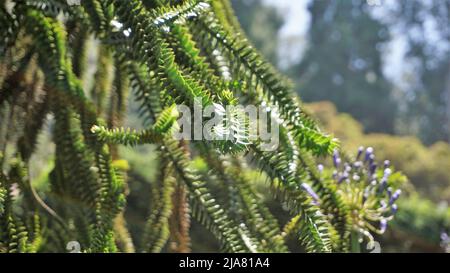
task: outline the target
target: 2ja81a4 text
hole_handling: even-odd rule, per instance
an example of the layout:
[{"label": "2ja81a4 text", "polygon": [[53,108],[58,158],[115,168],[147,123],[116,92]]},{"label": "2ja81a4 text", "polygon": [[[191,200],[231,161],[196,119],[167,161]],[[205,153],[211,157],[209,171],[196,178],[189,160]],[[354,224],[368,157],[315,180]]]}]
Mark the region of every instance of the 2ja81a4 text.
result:
[{"label": "2ja81a4 text", "polygon": [[193,269],[193,268],[210,270],[218,267],[227,269],[231,270],[236,269],[249,268],[247,269],[253,268],[257,269],[258,268],[270,268],[270,258],[252,257],[227,257],[211,259],[199,259],[187,257],[179,260],[179,269]]}]

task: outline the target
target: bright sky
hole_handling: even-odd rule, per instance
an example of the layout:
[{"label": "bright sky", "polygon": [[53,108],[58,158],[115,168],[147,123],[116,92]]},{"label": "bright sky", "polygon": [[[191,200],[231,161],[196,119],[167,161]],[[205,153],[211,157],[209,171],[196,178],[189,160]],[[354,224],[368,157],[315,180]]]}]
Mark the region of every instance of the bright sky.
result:
[{"label": "bright sky", "polygon": [[285,23],[280,32],[280,37],[283,42],[280,46],[279,52],[280,56],[280,66],[285,67],[292,63],[296,63],[300,60],[306,45],[306,36],[310,22],[310,16],[307,7],[310,0],[263,0],[267,4],[277,7],[282,14],[286,16]]},{"label": "bright sky", "polygon": [[309,22],[310,18],[309,14],[307,10],[307,6],[310,0],[264,0],[265,3],[271,5],[275,6],[284,14],[286,14],[286,23],[282,30],[282,35],[300,35],[304,34],[307,30],[309,26]]}]

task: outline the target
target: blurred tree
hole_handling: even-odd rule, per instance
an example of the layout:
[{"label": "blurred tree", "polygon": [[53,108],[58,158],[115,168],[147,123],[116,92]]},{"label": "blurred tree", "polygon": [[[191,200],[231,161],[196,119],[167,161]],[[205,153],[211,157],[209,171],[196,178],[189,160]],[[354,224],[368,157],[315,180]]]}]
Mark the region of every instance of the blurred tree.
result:
[{"label": "blurred tree", "polygon": [[401,114],[401,123],[399,127],[402,133],[418,134],[427,145],[440,140],[450,140],[450,52],[450,0],[432,0],[428,1],[416,0],[401,0],[392,5],[386,5],[388,11],[387,16],[383,16],[385,22],[406,38],[407,44],[406,60],[409,74],[402,78],[410,80],[403,88],[405,106]]},{"label": "blurred tree", "polygon": [[371,16],[371,8],[365,1],[359,0],[350,1],[338,0],[336,1],[315,1],[310,3],[309,10],[311,14],[310,45],[300,65],[292,70],[293,78],[298,80],[298,91],[306,101],[329,100],[336,104],[339,111],[346,112],[357,118],[364,126],[367,131],[393,132],[395,116],[397,111],[391,94],[392,86],[383,74],[382,51],[384,43],[389,40],[389,33],[386,26]]},{"label": "blurred tree", "polygon": [[282,17],[278,14],[276,9],[272,7],[263,4],[261,0],[248,0],[244,1],[240,0],[232,0],[231,2],[236,15],[242,28],[247,35],[249,39],[253,44],[262,54],[269,61],[273,64],[277,64],[277,57],[278,39],[275,38],[278,36],[278,31],[282,26],[284,22]]}]

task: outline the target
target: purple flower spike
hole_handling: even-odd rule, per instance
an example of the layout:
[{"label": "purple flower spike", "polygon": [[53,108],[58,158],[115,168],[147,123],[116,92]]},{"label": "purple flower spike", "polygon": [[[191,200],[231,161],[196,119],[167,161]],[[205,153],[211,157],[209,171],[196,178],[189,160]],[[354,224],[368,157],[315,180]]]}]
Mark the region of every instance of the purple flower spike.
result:
[{"label": "purple flower spike", "polygon": [[375,159],[375,155],[373,154],[372,153],[369,157],[369,165],[372,165],[374,163]]},{"label": "purple flower spike", "polygon": [[385,169],[389,167],[390,165],[390,161],[389,160],[385,160],[384,163],[384,167]]},{"label": "purple flower spike", "polygon": [[322,164],[318,164],[317,167],[317,168],[320,174],[321,173],[322,173],[324,169],[324,166]]},{"label": "purple flower spike", "polygon": [[387,180],[383,177],[381,181],[380,180],[379,193],[382,193],[385,188],[386,188],[387,184]]},{"label": "purple flower spike", "polygon": [[380,220],[380,232],[383,233],[386,231],[387,227],[387,220],[383,218],[383,219]]},{"label": "purple flower spike", "polygon": [[372,163],[370,166],[370,173],[371,175],[375,173],[377,166],[377,164],[376,163]]},{"label": "purple flower spike", "polygon": [[340,157],[339,159],[339,154],[338,150],[335,150],[333,154],[333,161],[335,168],[338,168],[341,161]]},{"label": "purple flower spike", "polygon": [[350,164],[346,163],[344,164],[345,166],[344,171],[346,172],[350,172],[352,168],[351,168]]},{"label": "purple flower spike", "polygon": [[341,183],[348,178],[348,173],[346,172],[344,172],[340,178],[339,177],[338,184],[340,184]]},{"label": "purple flower spike", "polygon": [[370,159],[370,155],[374,154],[373,153],[373,149],[372,147],[368,147],[366,150],[365,156],[365,160],[363,161],[368,161]]},{"label": "purple flower spike", "polygon": [[448,242],[450,239],[447,233],[446,232],[442,232],[440,238],[441,236],[441,240],[444,242]]},{"label": "purple flower spike", "polygon": [[355,169],[359,169],[362,165],[362,162],[361,161],[357,161],[353,163],[353,165]]},{"label": "purple flower spike", "polygon": [[319,197],[311,187],[310,185],[306,183],[302,183],[301,186],[313,199],[315,204],[317,205],[319,200]]},{"label": "purple flower spike", "polygon": [[398,199],[401,193],[401,191],[399,188],[398,191],[397,189],[391,197],[389,203],[392,204]]},{"label": "purple flower spike", "polygon": [[390,186],[387,190],[388,197],[389,199],[392,198],[392,189]]},{"label": "purple flower spike", "polygon": [[396,214],[397,210],[398,210],[398,206],[395,204],[393,204],[391,208],[391,210],[392,214]]},{"label": "purple flower spike", "polygon": [[359,159],[361,156],[364,149],[363,145],[362,147],[361,145],[358,149],[358,154],[357,152],[356,160],[360,160]]}]

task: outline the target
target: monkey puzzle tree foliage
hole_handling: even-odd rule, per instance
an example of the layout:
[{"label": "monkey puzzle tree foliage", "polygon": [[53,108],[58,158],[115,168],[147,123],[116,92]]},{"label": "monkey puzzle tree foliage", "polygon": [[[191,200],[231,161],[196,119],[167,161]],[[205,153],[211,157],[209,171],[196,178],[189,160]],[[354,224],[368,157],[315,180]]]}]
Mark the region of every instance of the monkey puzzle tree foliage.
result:
[{"label": "monkey puzzle tree foliage", "polygon": [[[203,225],[218,241],[223,252],[288,252],[286,241],[293,234],[304,250],[312,252],[357,251],[363,238],[372,239],[372,233],[382,233],[396,210],[397,189],[404,177],[387,167],[377,168],[372,148],[360,149],[355,158],[337,152],[337,140],[320,131],[313,119],[308,115],[284,78],[262,59],[245,38],[227,1],[138,1],[116,1],[84,0],[78,5],[61,0],[0,1],[1,39],[0,99],[1,113],[0,235],[0,252],[43,252],[64,251],[67,243],[76,239],[86,252],[144,251],[161,252],[169,238],[177,243],[173,251],[189,251],[189,225],[191,217]],[[196,141],[176,140],[171,133],[177,124],[176,103],[193,107],[197,98],[201,98],[203,106],[249,104],[264,106],[280,122],[279,145],[275,151],[265,151],[260,140],[248,141],[240,128],[235,128],[234,137],[246,140],[237,143],[230,140]],[[137,240],[131,240],[123,213],[128,208],[127,197],[130,187],[127,180],[127,167],[118,150],[119,145],[135,146],[142,144],[155,144],[159,160],[158,177],[148,197],[151,207],[145,227]],[[38,143],[37,136],[45,130],[45,123],[49,125],[55,149],[49,165],[51,169],[42,179],[49,186],[36,190],[29,171]],[[279,221],[260,198],[248,173],[252,167],[268,176],[268,186],[277,200],[293,217],[282,229]],[[121,128],[126,114],[127,97],[133,94],[143,126],[142,131]],[[88,56],[93,49],[97,50],[96,67],[93,86],[89,88]],[[314,157],[333,153],[334,167],[324,170],[316,165]]]}]

